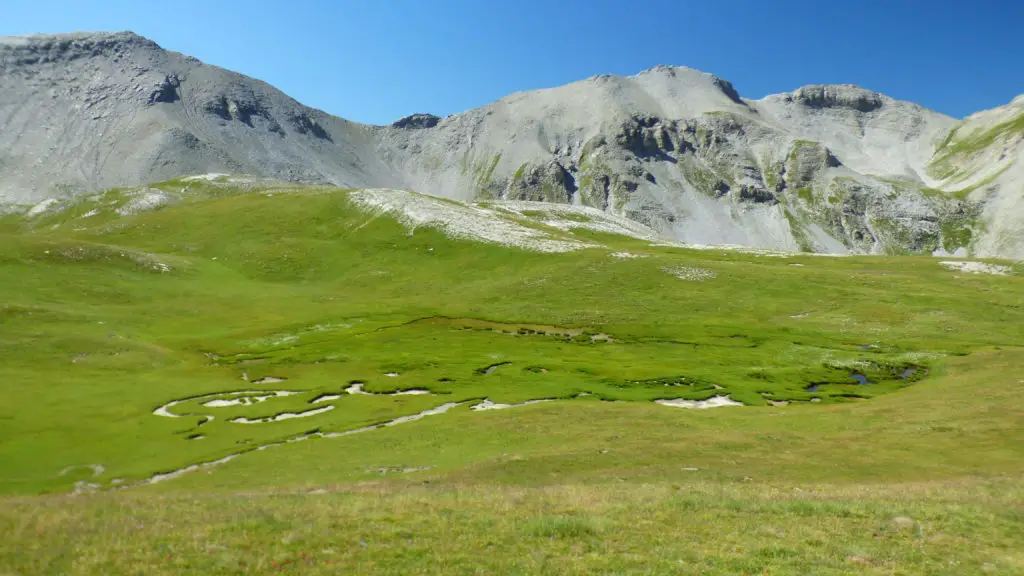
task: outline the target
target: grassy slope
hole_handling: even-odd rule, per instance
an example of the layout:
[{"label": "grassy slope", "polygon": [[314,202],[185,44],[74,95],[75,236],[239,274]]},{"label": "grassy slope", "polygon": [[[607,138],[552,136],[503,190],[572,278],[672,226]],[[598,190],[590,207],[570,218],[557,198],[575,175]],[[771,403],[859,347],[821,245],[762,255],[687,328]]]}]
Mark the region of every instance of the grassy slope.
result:
[{"label": "grassy slope", "polygon": [[[145,489],[67,501],[65,496],[8,500],[0,505],[0,529],[16,536],[0,546],[0,565],[27,574],[61,567],[80,572],[237,571],[286,561],[288,569],[424,569],[444,551],[450,569],[522,572],[678,570],[680,559],[695,571],[737,572],[765,567],[780,573],[903,570],[960,573],[955,562],[1019,571],[1021,518],[1009,505],[1020,490],[1023,278],[956,275],[927,258],[779,258],[650,247],[627,238],[599,237],[613,249],[649,253],[648,259],[617,260],[604,249],[549,256],[452,240],[426,229],[410,234],[389,218],[372,218],[348,205],[346,192],[317,189],[283,195],[226,195],[126,218],[53,216],[29,230],[12,217],[0,223],[0,321],[0,375],[6,398],[0,409],[0,490],[10,493],[67,492],[75,481],[129,481],[309,431],[352,429],[453,401],[567,398],[583,390],[599,396],[476,414],[464,405],[443,416],[340,439],[315,440],[244,455],[223,467]],[[304,410],[318,394],[338,392],[354,379],[371,389],[426,388],[445,396],[343,397],[323,416],[247,427],[225,420]],[[303,390],[302,394],[251,407],[205,409],[196,402],[180,406],[185,419],[158,418],[150,412],[165,402],[202,394],[252,388]],[[416,320],[441,316],[499,321],[509,333],[537,325],[608,333],[614,343],[460,329],[473,323]],[[653,405],[653,398],[702,398],[721,393],[761,407],[690,411]],[[704,282],[681,281],[661,269],[704,268],[718,275]],[[892,374],[910,364],[927,367],[930,377],[913,385]],[[54,539],[65,543],[32,556],[15,550]],[[851,385],[849,365],[870,375],[873,386]],[[287,377],[284,383],[254,386],[243,375]],[[893,528],[891,517],[913,515],[916,528]],[[82,467],[57,475],[64,466],[105,465],[97,479]],[[637,528],[631,517],[638,512],[656,522]],[[801,401],[784,407],[766,406],[768,398]],[[497,362],[510,362],[486,376],[476,371]],[[204,413],[216,413],[213,424],[195,428]],[[311,497],[304,492],[322,487],[339,493]],[[400,551],[401,539],[418,542],[409,554]],[[476,554],[488,544],[507,553]]]}]

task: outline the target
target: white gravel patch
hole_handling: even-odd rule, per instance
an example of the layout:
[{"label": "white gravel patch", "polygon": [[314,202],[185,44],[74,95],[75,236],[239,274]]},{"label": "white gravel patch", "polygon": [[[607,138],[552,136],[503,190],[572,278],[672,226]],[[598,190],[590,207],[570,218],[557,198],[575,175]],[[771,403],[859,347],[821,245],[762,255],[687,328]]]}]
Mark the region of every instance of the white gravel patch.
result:
[{"label": "white gravel patch", "polygon": [[117,211],[121,216],[130,216],[153,210],[166,205],[172,204],[176,199],[166,192],[160,190],[147,188],[133,194],[129,202],[120,207]]},{"label": "white gravel patch", "polygon": [[965,261],[941,261],[939,264],[951,270],[974,274],[1008,275],[1012,269],[1008,266],[984,263],[985,262]]},{"label": "white gravel patch", "polygon": [[645,258],[649,255],[638,254],[627,252],[615,252],[610,254],[611,257],[621,259],[634,259]]},{"label": "white gravel patch", "polygon": [[186,182],[206,181],[211,182],[221,178],[225,178],[229,177],[229,174],[221,173],[209,173],[207,174],[195,175],[186,177],[181,179],[181,181]]},{"label": "white gravel patch", "polygon": [[450,237],[487,242],[541,252],[555,253],[572,251],[597,245],[579,241],[556,239],[545,232],[524,226],[510,219],[498,211],[406,191],[389,189],[367,189],[354,192],[350,196],[356,204],[378,213],[391,215],[413,230],[422,226],[438,228]]},{"label": "white gravel patch", "polygon": [[66,467],[59,472],[57,476],[63,476],[75,469],[84,468],[89,468],[92,472],[92,477],[95,477],[99,476],[105,472],[105,468],[103,465],[95,464],[86,464],[84,465],[74,465]]},{"label": "white gravel patch", "polygon": [[42,214],[48,211],[58,205],[59,201],[56,199],[50,198],[52,199],[46,199],[32,207],[26,214],[27,217],[34,217]]},{"label": "white gravel patch", "polygon": [[[649,241],[664,241],[663,236],[651,228],[638,222],[614,215],[595,208],[577,205],[559,204],[543,202],[519,201],[494,202],[494,206],[537,220],[545,225],[560,230],[567,231],[582,229],[631,237]],[[523,212],[542,212],[543,216],[525,216]]]},{"label": "white gravel patch", "polygon": [[661,270],[682,280],[691,281],[704,281],[713,279],[718,275],[713,271],[702,268],[680,266],[682,267],[663,267]]},{"label": "white gravel patch", "polygon": [[731,406],[743,406],[743,404],[733,400],[727,396],[722,396],[718,395],[705,400],[665,399],[655,400],[655,403],[666,406],[694,409],[704,409]]}]

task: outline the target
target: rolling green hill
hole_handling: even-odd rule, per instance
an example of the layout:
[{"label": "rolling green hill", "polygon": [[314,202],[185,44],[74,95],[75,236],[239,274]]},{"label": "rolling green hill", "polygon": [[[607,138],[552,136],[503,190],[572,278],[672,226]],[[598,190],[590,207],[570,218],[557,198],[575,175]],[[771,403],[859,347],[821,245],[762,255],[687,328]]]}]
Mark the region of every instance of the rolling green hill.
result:
[{"label": "rolling green hill", "polygon": [[[1024,572],[1021,464],[1024,448],[1024,268],[1010,262],[977,264],[974,274],[926,257],[845,257],[685,248],[607,232],[583,210],[559,215],[510,205],[431,200],[431,211],[452,207],[447,226],[411,225],[414,216],[370,207],[352,190],[223,179],[175,181],[79,198],[49,210],[0,216],[0,533],[0,573],[402,573],[586,573],[951,574]],[[568,248],[547,252],[485,242],[458,230],[472,213]]]}]

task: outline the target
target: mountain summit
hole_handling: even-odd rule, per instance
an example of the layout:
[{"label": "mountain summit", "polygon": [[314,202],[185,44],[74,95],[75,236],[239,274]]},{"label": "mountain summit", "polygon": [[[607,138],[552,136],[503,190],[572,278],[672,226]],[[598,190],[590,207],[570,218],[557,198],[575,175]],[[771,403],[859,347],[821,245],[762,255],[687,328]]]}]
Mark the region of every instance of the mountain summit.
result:
[{"label": "mountain summit", "polygon": [[692,243],[723,244],[836,253],[953,253],[1024,258],[1024,99],[958,120],[852,85],[808,86],[758,100],[744,99],[728,81],[685,67],[659,66],[629,77],[602,75],[557,88],[516,93],[484,107],[445,118],[417,113],[387,126],[361,125],[306,107],[267,84],[161,48],[156,43],[128,32],[0,38],[0,203],[23,205],[115,186],[137,185],[187,174],[220,172],[252,174],[290,181],[357,187],[403,188],[460,200],[534,200],[592,206],[646,224],[668,238]]}]

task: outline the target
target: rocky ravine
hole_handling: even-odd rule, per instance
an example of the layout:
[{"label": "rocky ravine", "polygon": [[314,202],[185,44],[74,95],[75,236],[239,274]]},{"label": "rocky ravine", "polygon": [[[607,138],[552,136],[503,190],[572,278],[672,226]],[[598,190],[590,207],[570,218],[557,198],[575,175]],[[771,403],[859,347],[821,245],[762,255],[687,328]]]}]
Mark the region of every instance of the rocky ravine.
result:
[{"label": "rocky ravine", "polygon": [[161,48],[129,32],[0,38],[0,203],[30,207],[46,199],[206,172],[243,173],[300,182],[326,182],[344,186],[403,188],[456,199],[534,200],[590,206],[643,223],[669,238],[685,242],[827,252],[970,254],[1024,259],[1024,98],[960,121],[850,85],[812,86],[758,100],[743,99],[729,82],[688,68],[658,67],[631,77],[599,76],[558,88],[514,94],[487,106],[445,118],[418,113],[388,126],[364,126],[307,108],[267,84]]}]

